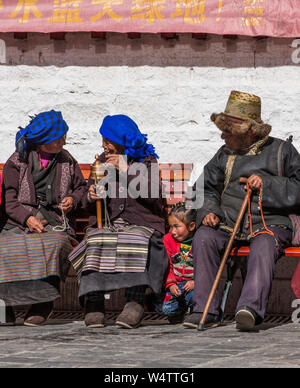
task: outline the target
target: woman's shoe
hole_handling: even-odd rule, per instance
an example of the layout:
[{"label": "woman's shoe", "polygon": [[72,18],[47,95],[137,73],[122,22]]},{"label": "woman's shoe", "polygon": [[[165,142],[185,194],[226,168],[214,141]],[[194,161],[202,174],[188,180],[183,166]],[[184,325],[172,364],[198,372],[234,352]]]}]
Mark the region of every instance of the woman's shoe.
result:
[{"label": "woman's shoe", "polygon": [[100,312],[90,312],[85,315],[85,324],[87,328],[100,328],[105,326],[104,321],[104,317],[105,319],[104,313]]},{"label": "woman's shoe", "polygon": [[25,326],[34,327],[40,326],[44,324],[49,318],[52,313],[53,309],[53,302],[47,302],[43,303],[33,304],[27,313],[24,319],[24,324]]},{"label": "woman's shoe", "polygon": [[144,307],[140,304],[134,301],[133,301],[126,303],[126,304],[122,312],[118,317],[116,321],[116,325],[118,325],[128,329],[132,329],[138,327],[140,324],[142,320],[144,313]]},{"label": "woman's shoe", "polygon": [[87,300],[85,304],[85,319],[84,317],[86,327],[89,328],[100,328],[105,326],[104,304],[102,300],[98,302],[94,302]]}]

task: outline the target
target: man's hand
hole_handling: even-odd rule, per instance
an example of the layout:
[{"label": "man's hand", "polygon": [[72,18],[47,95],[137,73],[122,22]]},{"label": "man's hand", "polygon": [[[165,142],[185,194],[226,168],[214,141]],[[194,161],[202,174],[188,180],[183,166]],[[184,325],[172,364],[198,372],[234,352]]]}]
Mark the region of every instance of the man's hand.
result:
[{"label": "man's hand", "polygon": [[186,292],[189,292],[193,290],[194,288],[194,281],[192,280],[188,281],[187,281],[183,288]]},{"label": "man's hand", "polygon": [[206,215],[203,220],[202,223],[204,226],[207,226],[215,228],[220,222],[220,220],[218,216],[217,217],[214,213],[210,213]]},{"label": "man's hand", "polygon": [[41,233],[46,232],[46,230],[43,225],[36,217],[32,216],[31,216],[27,219],[26,223],[31,233],[32,232]]},{"label": "man's hand", "polygon": [[[253,174],[248,178],[248,180],[247,181],[251,190],[260,190],[260,189],[262,186],[263,181],[261,177],[257,175]],[[246,189],[246,186],[245,187]]]},{"label": "man's hand", "polygon": [[176,297],[179,297],[181,295],[181,291],[180,291],[178,286],[175,283],[173,286],[172,284],[169,288],[170,293]]},{"label": "man's hand", "polygon": [[73,209],[74,205],[74,201],[73,197],[64,197],[60,205],[60,207],[64,212],[66,214],[70,212]]}]

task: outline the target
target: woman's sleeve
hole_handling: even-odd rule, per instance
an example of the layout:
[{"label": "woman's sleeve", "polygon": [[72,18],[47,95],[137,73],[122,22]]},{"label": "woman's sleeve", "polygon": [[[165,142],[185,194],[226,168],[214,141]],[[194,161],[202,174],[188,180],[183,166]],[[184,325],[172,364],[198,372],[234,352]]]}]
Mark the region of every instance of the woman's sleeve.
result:
[{"label": "woman's sleeve", "polygon": [[74,200],[74,210],[79,207],[83,203],[83,199],[87,192],[87,185],[80,168],[77,162],[75,164],[75,168],[73,180],[72,191],[70,195]]},{"label": "woman's sleeve", "polygon": [[3,171],[3,178],[5,193],[5,210],[8,216],[15,221],[21,225],[25,226],[28,218],[33,215],[30,210],[26,209],[18,200],[19,180],[19,171],[17,166],[10,161],[5,164]]}]

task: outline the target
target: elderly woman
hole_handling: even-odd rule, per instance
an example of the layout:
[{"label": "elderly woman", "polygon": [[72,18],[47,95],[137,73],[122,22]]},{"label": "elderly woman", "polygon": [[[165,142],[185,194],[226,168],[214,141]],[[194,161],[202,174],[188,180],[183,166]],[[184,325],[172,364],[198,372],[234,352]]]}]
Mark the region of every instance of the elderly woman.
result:
[{"label": "elderly woman", "polygon": [[60,280],[65,280],[69,267],[67,258],[72,248],[71,241],[74,231],[71,226],[71,215],[80,203],[86,184],[78,164],[74,159],[64,148],[68,127],[60,112],[52,111],[36,115],[25,129],[21,128],[16,137],[16,150],[5,164],[3,172],[4,186],[4,207],[7,219],[0,237],[0,299],[5,301],[7,308],[7,322],[15,323],[15,317],[12,306],[30,304],[31,306],[25,317],[24,324],[28,326],[37,326],[43,324],[52,312],[53,302],[59,295]]},{"label": "elderly woman", "polygon": [[164,203],[162,197],[161,184],[156,156],[153,145],[147,143],[147,136],[142,134],[133,120],[124,115],[106,116],[100,129],[104,152],[98,158],[107,168],[106,175],[101,187],[95,193],[95,183],[92,175],[89,180],[87,198],[87,207],[93,215],[90,219],[90,226],[97,226],[95,202],[102,197],[107,197],[102,200],[105,224],[102,229],[94,228],[88,231],[86,238],[69,257],[78,275],[80,282],[79,294],[81,303],[85,303],[85,322],[87,327],[104,327],[104,292],[125,288],[127,302],[122,312],[116,320],[116,324],[126,328],[133,328],[138,326],[142,319],[144,311],[144,297],[146,286],[150,287],[156,293],[160,292],[168,262],[168,258],[163,243],[163,237],[165,230]]}]

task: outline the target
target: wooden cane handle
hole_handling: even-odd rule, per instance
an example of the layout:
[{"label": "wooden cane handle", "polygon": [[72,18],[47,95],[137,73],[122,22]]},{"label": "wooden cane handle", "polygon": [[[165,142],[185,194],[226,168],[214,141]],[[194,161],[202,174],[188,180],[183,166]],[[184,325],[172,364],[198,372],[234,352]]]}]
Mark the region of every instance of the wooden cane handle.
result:
[{"label": "wooden cane handle", "polygon": [[101,201],[100,199],[96,201],[97,218],[97,223],[98,229],[102,229],[102,214],[101,205]]},{"label": "wooden cane handle", "polygon": [[239,182],[241,183],[245,183],[245,185],[248,181],[248,178],[244,177],[240,177]]}]

